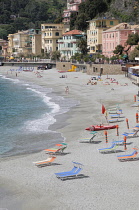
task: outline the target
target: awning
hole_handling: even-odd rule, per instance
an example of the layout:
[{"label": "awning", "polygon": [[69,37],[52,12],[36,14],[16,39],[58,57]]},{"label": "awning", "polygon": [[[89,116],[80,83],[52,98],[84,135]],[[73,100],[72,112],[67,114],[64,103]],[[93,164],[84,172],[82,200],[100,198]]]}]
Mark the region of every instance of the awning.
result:
[{"label": "awning", "polygon": [[126,54],[122,57],[124,58],[128,58],[128,56]]},{"label": "awning", "polygon": [[135,69],[139,69],[139,66],[134,66],[132,67],[129,68]]}]

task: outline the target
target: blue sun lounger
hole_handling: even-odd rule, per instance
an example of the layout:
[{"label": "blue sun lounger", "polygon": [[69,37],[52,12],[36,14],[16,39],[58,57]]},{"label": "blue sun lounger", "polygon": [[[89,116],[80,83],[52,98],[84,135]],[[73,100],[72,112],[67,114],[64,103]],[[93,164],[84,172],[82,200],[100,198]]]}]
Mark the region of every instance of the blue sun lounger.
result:
[{"label": "blue sun lounger", "polygon": [[56,177],[62,180],[69,178],[72,178],[77,177],[82,169],[82,165],[83,166],[81,163],[73,162],[74,165],[75,163],[75,165],[71,171],[62,172],[58,173],[55,173]]},{"label": "blue sun lounger", "polygon": [[135,130],[137,131],[130,133],[126,133],[126,132],[121,135],[123,135],[127,137],[127,138],[138,137],[137,132],[138,134],[139,130]]},{"label": "blue sun lounger", "polygon": [[75,172],[76,171],[78,167],[74,166],[71,171],[62,172],[56,173],[55,174],[56,176],[63,175]]},{"label": "blue sun lounger", "polygon": [[75,172],[70,172],[65,174],[61,174],[57,175],[57,179],[58,178],[62,180],[69,178],[72,178],[78,176],[80,171],[82,170],[82,168],[78,168]]},{"label": "blue sun lounger", "polygon": [[135,149],[131,154],[123,155],[118,155],[117,157],[119,161],[123,161],[121,160],[125,161],[124,160],[134,159],[137,155],[138,153]]},{"label": "blue sun lounger", "polygon": [[114,141],[111,143],[119,144],[123,144],[124,142],[124,140],[117,140],[119,141]]},{"label": "blue sun lounger", "polygon": [[103,153],[112,151],[116,151],[114,150],[119,146],[115,143],[111,143],[113,144],[111,146],[106,148],[98,149],[99,152],[103,152]]}]

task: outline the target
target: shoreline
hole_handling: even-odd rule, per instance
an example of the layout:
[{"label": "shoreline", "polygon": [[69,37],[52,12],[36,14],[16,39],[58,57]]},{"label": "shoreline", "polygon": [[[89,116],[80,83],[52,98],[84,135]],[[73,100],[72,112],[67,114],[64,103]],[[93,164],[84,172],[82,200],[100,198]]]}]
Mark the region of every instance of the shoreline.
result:
[{"label": "shoreline", "polygon": [[[139,183],[138,179],[139,167],[139,161],[132,161],[125,163],[118,162],[116,155],[124,153],[124,150],[123,146],[120,147],[123,151],[122,153],[118,153],[103,155],[98,153],[96,149],[106,147],[104,132],[98,132],[97,138],[101,143],[95,144],[79,143],[79,139],[85,137],[90,137],[90,133],[85,131],[85,128],[92,124],[97,124],[105,120],[101,113],[101,104],[103,103],[106,108],[119,103],[125,116],[129,119],[130,128],[135,125],[135,118],[136,108],[129,106],[133,103],[133,97],[137,92],[137,87],[133,86],[131,81],[123,75],[113,75],[121,84],[128,83],[128,86],[122,86],[114,84],[108,85],[102,85],[105,80],[106,76],[102,76],[103,81],[96,85],[86,85],[91,76],[80,72],[71,72],[67,73],[67,78],[58,79],[61,75],[55,70],[50,70],[42,73],[43,77],[39,78],[28,72],[19,75],[19,79],[23,79],[27,81],[31,81],[39,85],[43,85],[47,87],[53,87],[54,93],[59,94],[64,97],[78,100],[81,103],[77,106],[73,107],[66,113],[66,125],[55,130],[61,133],[66,139],[68,146],[66,150],[67,155],[57,157],[55,162],[59,164],[41,168],[41,169],[33,165],[34,161],[47,159],[47,155],[43,151],[6,160],[1,161],[1,180],[3,188],[6,192],[2,194],[2,203],[0,208],[6,208],[10,210],[20,209],[25,210],[42,209],[50,208],[54,210],[70,210],[85,209],[102,210],[106,209],[115,210],[120,210],[121,208],[128,210],[137,210],[139,204],[138,199],[139,193],[138,189]],[[84,165],[82,172],[87,178],[69,180],[63,182],[57,179],[54,173],[62,171],[66,171],[72,168],[72,161],[80,162]],[[113,139],[118,140],[115,129],[108,131],[108,146]],[[125,121],[119,123],[120,138],[123,138],[121,134],[127,130]],[[138,138],[129,139],[133,144],[127,146],[130,151],[134,145],[138,146]],[[66,95],[64,91],[67,84],[69,87],[69,94]],[[3,72],[0,66],[0,74]],[[132,191],[133,195],[131,196]]]}]

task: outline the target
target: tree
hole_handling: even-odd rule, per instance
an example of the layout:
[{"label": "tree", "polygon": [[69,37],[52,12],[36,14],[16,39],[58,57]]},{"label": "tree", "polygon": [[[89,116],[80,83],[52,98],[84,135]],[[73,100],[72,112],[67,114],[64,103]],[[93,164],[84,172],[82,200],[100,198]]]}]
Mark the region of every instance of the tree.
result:
[{"label": "tree", "polygon": [[2,39],[6,40],[8,35],[6,30],[1,28],[0,29],[0,39]]},{"label": "tree", "polygon": [[129,56],[129,59],[133,61],[134,59],[135,61],[135,57],[139,57],[139,45],[132,51],[131,52]]},{"label": "tree", "polygon": [[75,25],[78,30],[82,30],[82,31],[86,30],[86,29],[88,25],[87,21],[88,19],[88,15],[84,14],[86,13],[82,13],[78,15],[75,22]]},{"label": "tree", "polygon": [[59,60],[61,55],[60,52],[61,51],[53,51],[51,56],[51,60]]},{"label": "tree", "polygon": [[87,46],[87,42],[86,38],[82,37],[84,38],[79,39],[77,45],[81,53],[81,54],[86,55],[88,51]]},{"label": "tree", "polygon": [[122,45],[118,45],[114,48],[116,49],[112,52],[115,54],[120,55],[123,53],[124,47]]}]

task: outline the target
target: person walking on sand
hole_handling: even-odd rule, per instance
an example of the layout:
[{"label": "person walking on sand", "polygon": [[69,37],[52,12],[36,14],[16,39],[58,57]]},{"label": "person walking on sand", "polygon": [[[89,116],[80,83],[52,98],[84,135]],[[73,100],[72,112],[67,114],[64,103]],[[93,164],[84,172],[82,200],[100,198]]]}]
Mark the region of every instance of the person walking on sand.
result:
[{"label": "person walking on sand", "polygon": [[67,86],[65,89],[65,93],[67,93],[68,95],[69,91],[69,87]]}]

